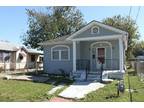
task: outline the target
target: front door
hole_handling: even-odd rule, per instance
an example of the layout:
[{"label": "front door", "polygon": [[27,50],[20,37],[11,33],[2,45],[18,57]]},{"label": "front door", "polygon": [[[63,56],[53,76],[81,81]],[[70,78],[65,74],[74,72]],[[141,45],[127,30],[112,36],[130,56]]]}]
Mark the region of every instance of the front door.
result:
[{"label": "front door", "polygon": [[104,68],[106,63],[105,62],[106,49],[104,48],[96,48],[96,54],[97,52],[96,56],[97,54],[96,59],[96,66],[97,70],[100,70],[101,68],[101,64],[103,64]]}]

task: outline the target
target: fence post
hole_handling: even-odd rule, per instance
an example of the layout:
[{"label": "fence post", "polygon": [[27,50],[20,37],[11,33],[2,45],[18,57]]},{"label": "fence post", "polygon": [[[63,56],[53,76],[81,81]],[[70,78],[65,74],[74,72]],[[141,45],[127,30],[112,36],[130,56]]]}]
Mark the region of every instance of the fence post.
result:
[{"label": "fence post", "polygon": [[8,74],[6,72],[6,65],[4,60],[4,73]]},{"label": "fence post", "polygon": [[27,72],[28,74],[28,62],[26,62],[26,66]]},{"label": "fence post", "polygon": [[19,72],[20,70],[20,62],[19,64]]},{"label": "fence post", "polygon": [[100,81],[102,84],[102,80],[103,68],[103,63],[101,63],[101,73],[100,78],[101,76]]},{"label": "fence post", "polygon": [[128,80],[129,90],[130,102],[134,101],[132,99],[132,97],[131,86],[129,76],[128,74]]},{"label": "fence post", "polygon": [[35,62],[36,68],[36,74],[38,74],[38,67],[37,69],[38,65],[37,67],[37,62]]}]

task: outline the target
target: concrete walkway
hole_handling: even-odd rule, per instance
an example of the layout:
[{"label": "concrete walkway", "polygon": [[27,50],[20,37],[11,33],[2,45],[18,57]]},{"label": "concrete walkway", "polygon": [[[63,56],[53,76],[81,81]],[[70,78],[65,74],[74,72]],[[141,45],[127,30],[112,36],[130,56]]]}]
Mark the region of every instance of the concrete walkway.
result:
[{"label": "concrete walkway", "polygon": [[80,99],[85,97],[85,95],[100,88],[104,87],[104,84],[98,82],[90,81],[88,82],[75,82],[62,92],[58,95],[65,98],[78,99]]},{"label": "concrete walkway", "polygon": [[63,85],[59,85],[53,88],[49,91],[48,90],[48,94],[51,94],[49,95],[53,94],[58,90],[63,88],[65,86]]}]

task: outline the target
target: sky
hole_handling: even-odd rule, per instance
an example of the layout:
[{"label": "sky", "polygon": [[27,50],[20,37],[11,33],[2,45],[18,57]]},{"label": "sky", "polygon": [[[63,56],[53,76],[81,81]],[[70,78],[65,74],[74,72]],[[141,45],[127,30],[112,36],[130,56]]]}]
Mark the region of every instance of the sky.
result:
[{"label": "sky", "polygon": [[[4,40],[9,41],[13,43],[20,44],[22,44],[22,39],[19,37],[21,36],[26,32],[28,28],[28,23],[27,25],[28,19],[25,8],[26,9],[34,9],[43,11],[44,9],[44,7],[8,7],[1,6],[0,9],[0,40]],[[129,15],[130,6],[124,7],[114,6],[116,7],[110,6],[104,6],[106,7],[98,6],[93,7],[91,6],[87,6],[85,7],[76,7],[81,11],[84,16],[84,19],[88,22],[92,21],[93,20],[101,21],[106,18],[108,17],[112,17],[112,16],[120,14],[120,15],[125,16]],[[141,35],[140,40],[144,40],[144,12],[144,7],[141,7],[139,13],[137,20],[137,22],[136,22],[139,28],[139,31]],[[135,21],[139,6],[135,7],[132,7],[131,12],[131,16]]]}]

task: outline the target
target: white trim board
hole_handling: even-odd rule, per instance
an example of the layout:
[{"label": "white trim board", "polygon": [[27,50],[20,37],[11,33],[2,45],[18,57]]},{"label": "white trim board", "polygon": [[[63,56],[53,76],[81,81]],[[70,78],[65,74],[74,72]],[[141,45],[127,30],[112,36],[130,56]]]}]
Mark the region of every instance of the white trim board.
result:
[{"label": "white trim board", "polygon": [[52,45],[65,44],[72,44],[72,42],[70,41],[60,41],[58,42],[48,42],[38,43],[38,45],[44,46],[48,45]]},{"label": "white trim board", "polygon": [[72,39],[72,41],[83,41],[96,40],[109,40],[122,38],[122,35],[106,35],[104,36],[94,37],[90,37],[82,38]]}]

